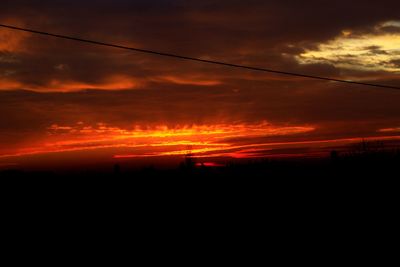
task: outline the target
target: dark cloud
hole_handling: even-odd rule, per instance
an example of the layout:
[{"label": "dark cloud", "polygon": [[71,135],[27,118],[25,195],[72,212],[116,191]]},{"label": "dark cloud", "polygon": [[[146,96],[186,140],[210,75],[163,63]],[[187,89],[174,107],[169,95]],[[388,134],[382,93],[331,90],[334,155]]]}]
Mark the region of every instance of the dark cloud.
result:
[{"label": "dark cloud", "polygon": [[365,50],[367,50],[369,54],[374,55],[389,55],[389,53],[387,51],[383,50],[381,46],[379,46],[373,45],[375,46],[371,46],[365,47]]},{"label": "dark cloud", "polygon": [[384,27],[383,26],[380,30],[383,32],[394,34],[399,34],[400,32],[400,27],[388,26]]},{"label": "dark cloud", "polygon": [[[368,29],[380,22],[399,18],[397,1],[387,1],[377,4],[360,1],[301,1],[189,1],[86,1],[82,2],[60,1],[6,1],[0,13],[0,20],[16,19],[23,25],[33,28],[113,42],[151,49],[199,57],[208,57],[238,63],[291,70],[297,68],[297,63],[289,58],[300,53],[306,48],[310,48],[337,35],[344,29]],[[182,71],[195,73],[200,70],[206,74],[213,73],[213,69],[191,66],[183,70],[174,68],[176,62],[144,55],[139,55],[60,40],[35,36],[30,36],[22,42],[25,50],[14,55],[19,60],[12,66],[1,64],[0,71],[12,69],[15,73],[14,78],[35,88],[44,87],[52,80],[69,81],[78,81],[83,83],[100,84],[105,77],[115,75],[128,75],[134,78],[144,79],[150,77],[164,75],[182,75]],[[60,72],[55,67],[61,65],[69,66],[68,71]],[[374,50],[370,53],[384,53],[380,50]]]},{"label": "dark cloud", "polygon": [[400,59],[395,59],[397,60],[392,60],[388,63],[391,65],[396,68],[400,68]]}]

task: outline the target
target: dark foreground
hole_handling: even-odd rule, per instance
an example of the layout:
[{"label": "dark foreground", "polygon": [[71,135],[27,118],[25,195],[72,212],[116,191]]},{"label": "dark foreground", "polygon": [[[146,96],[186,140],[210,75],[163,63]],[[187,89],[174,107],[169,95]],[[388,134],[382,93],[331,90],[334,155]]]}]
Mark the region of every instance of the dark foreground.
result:
[{"label": "dark foreground", "polygon": [[125,170],[123,165],[118,165],[110,166],[110,172],[84,171],[28,171],[13,169],[0,171],[0,178],[34,178],[38,177],[49,178],[122,178],[126,179],[149,178],[165,179],[182,178],[261,178],[265,179],[290,178],[290,179],[305,178],[361,179],[373,177],[376,179],[381,178],[389,178],[398,179],[400,170],[400,151],[393,151],[391,152],[381,152],[350,154],[340,155],[332,151],[330,158],[320,159],[285,159],[277,160],[261,159],[244,162],[228,163],[223,166],[206,166],[199,164],[187,159],[177,168],[173,169],[158,169],[154,167],[150,167],[134,170]]}]

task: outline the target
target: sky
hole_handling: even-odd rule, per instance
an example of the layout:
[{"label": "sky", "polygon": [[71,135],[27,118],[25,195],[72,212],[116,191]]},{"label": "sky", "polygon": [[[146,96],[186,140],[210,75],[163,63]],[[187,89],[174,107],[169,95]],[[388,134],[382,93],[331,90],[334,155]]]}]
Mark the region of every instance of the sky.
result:
[{"label": "sky", "polygon": [[[318,149],[370,138],[396,139],[400,132],[400,91],[292,77],[185,61],[46,37],[0,28],[0,165],[17,164],[26,156],[35,155],[51,157],[68,153],[74,158],[85,157],[93,162],[99,157],[117,160],[148,158],[156,161],[163,157],[184,155],[190,151],[198,158],[222,157],[233,158],[248,158],[290,154],[309,155]],[[4,0],[0,12],[0,23],[156,51],[298,73],[395,86],[400,86],[400,3],[396,1],[265,1],[251,0],[245,1],[139,0],[32,1]]]}]

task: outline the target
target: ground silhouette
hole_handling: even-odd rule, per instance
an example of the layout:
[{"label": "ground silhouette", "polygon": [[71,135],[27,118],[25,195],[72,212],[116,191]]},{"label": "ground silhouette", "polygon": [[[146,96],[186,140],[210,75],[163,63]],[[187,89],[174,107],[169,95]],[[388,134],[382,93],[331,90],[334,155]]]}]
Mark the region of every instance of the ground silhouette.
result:
[{"label": "ground silhouette", "polygon": [[147,178],[167,179],[180,178],[251,178],[271,179],[284,178],[289,178],[293,179],[302,178],[356,179],[379,178],[385,177],[390,178],[397,178],[400,164],[400,150],[387,150],[383,149],[378,146],[367,143],[360,143],[352,149],[346,152],[331,151],[330,156],[325,158],[299,159],[257,159],[244,162],[228,162],[224,165],[212,166],[207,166],[201,163],[197,164],[193,158],[186,156],[178,168],[172,169],[158,169],[154,166],[149,166],[138,170],[124,171],[124,166],[119,164],[110,167],[110,173],[91,171],[86,171],[70,173],[48,172],[27,172],[15,169],[5,170],[0,172],[0,177],[44,177],[55,178],[59,177],[84,178],[122,178],[126,179]]}]

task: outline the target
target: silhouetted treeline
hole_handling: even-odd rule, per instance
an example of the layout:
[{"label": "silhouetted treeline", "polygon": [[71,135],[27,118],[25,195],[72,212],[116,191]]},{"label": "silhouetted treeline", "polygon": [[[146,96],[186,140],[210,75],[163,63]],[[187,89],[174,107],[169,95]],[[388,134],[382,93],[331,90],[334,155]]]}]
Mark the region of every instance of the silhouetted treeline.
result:
[{"label": "silhouetted treeline", "polygon": [[162,170],[152,166],[147,167],[139,170],[125,171],[123,165],[110,166],[110,173],[91,171],[86,171],[70,173],[42,172],[25,172],[21,170],[7,170],[0,172],[0,177],[54,177],[89,178],[93,177],[104,178],[110,177],[131,179],[140,178],[160,178],[164,179],[179,178],[229,178],[233,177],[246,178],[306,178],[337,178],[339,179],[350,178],[390,177],[397,178],[400,165],[400,150],[370,149],[366,143],[357,148],[347,152],[332,151],[329,158],[315,159],[262,159],[243,162],[228,162],[225,166],[219,167],[209,167],[199,164],[195,165],[194,160],[184,159],[182,163],[178,168],[169,170]]}]

